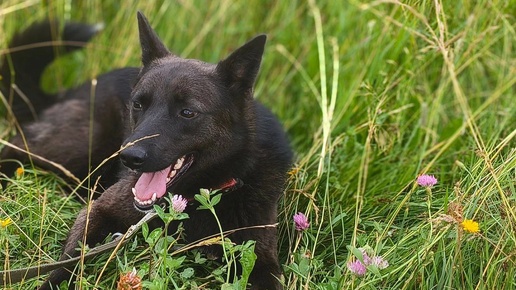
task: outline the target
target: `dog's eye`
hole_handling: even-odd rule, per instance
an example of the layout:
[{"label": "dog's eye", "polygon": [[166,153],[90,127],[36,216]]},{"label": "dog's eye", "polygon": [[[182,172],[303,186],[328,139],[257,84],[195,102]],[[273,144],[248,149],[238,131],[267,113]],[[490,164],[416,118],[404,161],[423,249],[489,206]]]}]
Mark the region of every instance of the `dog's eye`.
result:
[{"label": "dog's eye", "polygon": [[188,109],[183,109],[182,111],[181,109],[180,115],[185,118],[192,118],[196,116],[197,114],[197,113],[192,111]]},{"label": "dog's eye", "polygon": [[137,101],[133,101],[133,108],[136,110],[140,110],[142,109],[142,105],[141,103]]}]

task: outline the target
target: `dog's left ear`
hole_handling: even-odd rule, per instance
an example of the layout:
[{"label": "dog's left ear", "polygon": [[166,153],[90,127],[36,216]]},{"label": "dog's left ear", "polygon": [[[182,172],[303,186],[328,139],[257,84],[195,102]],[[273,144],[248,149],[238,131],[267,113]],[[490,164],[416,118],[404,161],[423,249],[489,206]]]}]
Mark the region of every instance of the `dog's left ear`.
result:
[{"label": "dog's left ear", "polygon": [[236,50],[225,59],[218,63],[216,70],[223,79],[227,86],[233,89],[237,89],[239,93],[243,93],[248,96],[250,96],[259,70],[266,41],[266,35],[259,35],[248,42]]},{"label": "dog's left ear", "polygon": [[159,38],[155,31],[154,31],[146,18],[139,10],[137,14],[138,22],[140,42],[142,51],[142,62],[144,66],[147,66],[157,59],[165,57],[171,54],[169,51]]}]

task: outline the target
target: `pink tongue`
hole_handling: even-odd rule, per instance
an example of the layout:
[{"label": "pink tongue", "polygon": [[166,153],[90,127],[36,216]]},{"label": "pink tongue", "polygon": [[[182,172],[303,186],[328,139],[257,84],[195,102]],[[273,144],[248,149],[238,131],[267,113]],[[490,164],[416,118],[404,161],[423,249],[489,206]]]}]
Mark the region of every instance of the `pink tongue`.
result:
[{"label": "pink tongue", "polygon": [[144,201],[148,200],[152,198],[153,193],[157,193],[157,198],[160,198],[165,195],[166,191],[166,180],[170,171],[171,167],[169,167],[157,172],[147,172],[142,174],[136,183],[135,187],[136,191],[136,196],[139,200]]}]

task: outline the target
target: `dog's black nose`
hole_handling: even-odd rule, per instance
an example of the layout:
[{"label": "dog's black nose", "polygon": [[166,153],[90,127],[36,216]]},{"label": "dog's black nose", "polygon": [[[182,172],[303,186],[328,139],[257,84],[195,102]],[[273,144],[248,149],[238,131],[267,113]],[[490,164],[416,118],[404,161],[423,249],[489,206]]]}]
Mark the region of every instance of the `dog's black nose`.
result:
[{"label": "dog's black nose", "polygon": [[127,167],[136,170],[141,169],[142,166],[147,156],[147,153],[142,149],[138,147],[132,147],[124,149],[120,154],[120,158],[123,164]]}]

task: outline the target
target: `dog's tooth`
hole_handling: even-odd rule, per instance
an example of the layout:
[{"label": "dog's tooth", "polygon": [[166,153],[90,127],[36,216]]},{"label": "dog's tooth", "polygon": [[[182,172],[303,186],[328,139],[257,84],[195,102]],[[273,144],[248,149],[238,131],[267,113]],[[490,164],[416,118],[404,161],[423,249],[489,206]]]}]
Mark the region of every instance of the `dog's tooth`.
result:
[{"label": "dog's tooth", "polygon": [[177,160],[175,166],[174,164],[174,169],[177,170],[181,168],[183,164],[184,160],[184,158],[181,158]]},{"label": "dog's tooth", "polygon": [[156,201],[157,197],[157,193],[155,192],[154,192],[151,199],[152,202]]},{"label": "dog's tooth", "polygon": [[131,189],[134,196],[136,197],[136,189],[134,187]]},{"label": "dog's tooth", "polygon": [[176,174],[176,170],[172,170],[169,175],[169,178],[173,178]]},{"label": "dog's tooth", "polygon": [[169,183],[171,179],[172,178],[168,177],[166,179],[166,183]]}]

